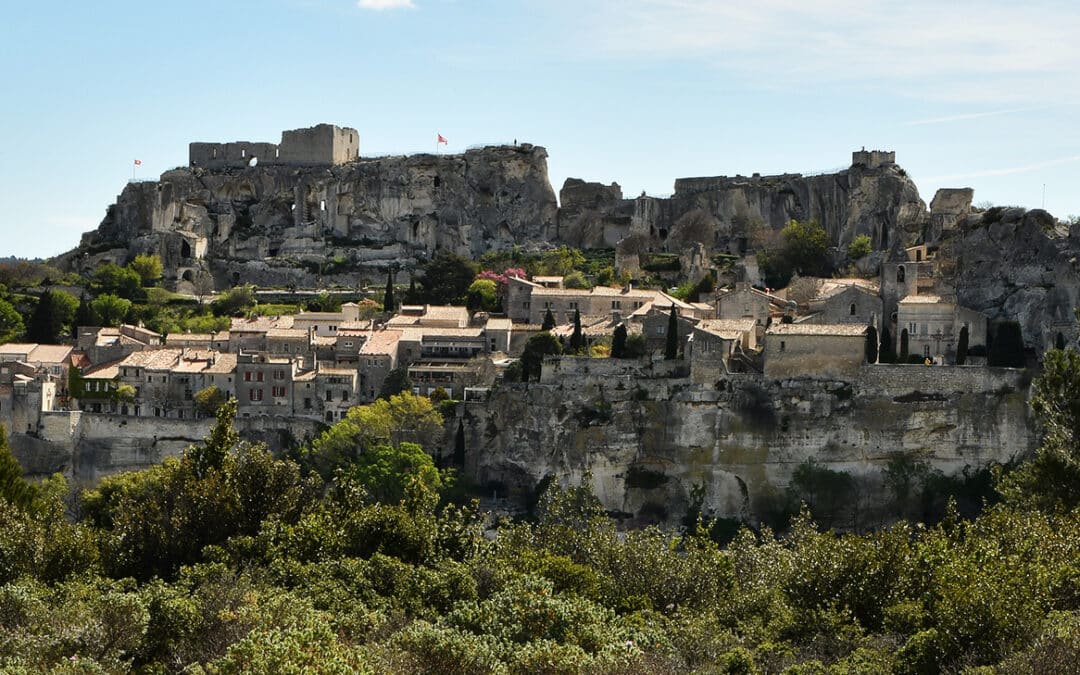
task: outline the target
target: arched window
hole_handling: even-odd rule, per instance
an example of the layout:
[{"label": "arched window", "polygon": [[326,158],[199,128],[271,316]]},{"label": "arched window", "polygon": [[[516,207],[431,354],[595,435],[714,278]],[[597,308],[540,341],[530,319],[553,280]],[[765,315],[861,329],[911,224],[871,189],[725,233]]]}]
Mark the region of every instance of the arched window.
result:
[{"label": "arched window", "polygon": [[849,314],[852,316],[856,315],[856,303],[851,303],[849,310]]},{"label": "arched window", "polygon": [[897,266],[896,275],[896,279],[897,283],[905,281],[905,269],[903,265]]}]

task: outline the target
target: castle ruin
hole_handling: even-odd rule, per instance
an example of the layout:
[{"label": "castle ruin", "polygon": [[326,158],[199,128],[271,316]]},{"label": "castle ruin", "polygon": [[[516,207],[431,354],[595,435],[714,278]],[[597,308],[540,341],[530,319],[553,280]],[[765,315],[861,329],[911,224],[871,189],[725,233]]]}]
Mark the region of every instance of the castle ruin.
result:
[{"label": "castle ruin", "polygon": [[261,165],[300,166],[318,166],[343,164],[359,158],[359,137],[356,129],[323,123],[309,128],[283,131],[280,144],[262,142],[238,141],[223,143],[193,142],[189,144],[189,166],[212,169],[233,168]]}]

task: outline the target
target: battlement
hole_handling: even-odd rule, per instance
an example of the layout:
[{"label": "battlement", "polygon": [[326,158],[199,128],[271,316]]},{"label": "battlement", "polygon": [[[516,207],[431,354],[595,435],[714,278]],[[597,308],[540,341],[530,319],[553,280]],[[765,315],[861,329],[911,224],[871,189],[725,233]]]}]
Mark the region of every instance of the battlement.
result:
[{"label": "battlement", "polygon": [[864,147],[863,150],[852,152],[852,166],[863,166],[873,169],[895,164],[895,151],[886,151],[876,150],[866,151]]},{"label": "battlement", "polygon": [[356,159],[359,155],[359,137],[356,129],[323,123],[309,128],[283,131],[280,144],[262,142],[238,141],[225,143],[193,142],[189,144],[189,165],[214,169],[223,168],[240,168],[256,165],[307,166],[322,166],[342,164]]}]

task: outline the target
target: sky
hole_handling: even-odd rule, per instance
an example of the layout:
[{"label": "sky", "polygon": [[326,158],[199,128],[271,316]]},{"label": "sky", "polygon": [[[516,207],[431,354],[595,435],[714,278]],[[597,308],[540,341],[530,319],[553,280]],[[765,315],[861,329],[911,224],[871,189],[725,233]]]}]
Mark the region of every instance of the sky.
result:
[{"label": "sky", "polygon": [[95,229],[129,179],[152,180],[165,170],[186,164],[189,141],[280,141],[280,131],[327,122],[359,129],[362,156],[436,151],[436,133],[450,140],[442,153],[515,140],[546,146],[555,192],[568,176],[621,185],[625,196],[671,194],[675,177],[833,171],[849,166],[852,149],[892,149],[928,203],[940,187],[974,187],[976,203],[1044,207],[1059,218],[1080,212],[1080,4],[1073,0],[1002,1],[856,0],[302,0],[74,1],[5,2],[0,39],[0,256],[46,257],[74,248],[83,232]]}]

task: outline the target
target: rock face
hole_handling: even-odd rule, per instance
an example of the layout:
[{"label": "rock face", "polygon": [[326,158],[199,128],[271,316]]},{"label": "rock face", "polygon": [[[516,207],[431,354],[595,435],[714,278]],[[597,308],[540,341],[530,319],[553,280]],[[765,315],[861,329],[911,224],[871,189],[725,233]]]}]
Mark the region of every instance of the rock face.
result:
[{"label": "rock face", "polygon": [[392,264],[407,264],[444,250],[473,258],[490,249],[547,243],[555,238],[557,204],[547,176],[546,151],[542,147],[527,145],[486,147],[457,155],[421,155],[367,159],[326,167],[261,166],[217,169],[185,168],[166,172],[157,183],[129,183],[96,231],[86,234],[80,247],[61,260],[79,270],[90,270],[104,258],[124,262],[136,253],[157,253],[163,257],[167,278],[189,283],[200,268],[211,270],[220,285],[241,281],[265,285],[312,285],[319,280],[353,285],[366,276],[378,279],[379,271]]},{"label": "rock face", "polygon": [[1059,333],[1064,343],[1075,345],[1078,333],[1074,310],[1080,301],[1080,225],[1069,227],[1058,221],[1045,211],[997,207],[967,217],[959,223],[955,231],[944,235],[938,257],[951,262],[942,267],[943,283],[954,290],[960,304],[982,312],[992,320],[1015,320],[1020,322],[1026,344],[1038,353],[1055,345]]},{"label": "rock face", "polygon": [[[1022,456],[1037,445],[1021,371],[972,367],[869,366],[849,381],[806,379],[769,380],[759,376],[724,376],[712,383],[697,383],[667,363],[631,365],[614,360],[564,358],[543,366],[561,371],[542,383],[504,385],[484,404],[462,404],[469,474],[501,495],[525,498],[545,476],[557,475],[575,484],[589,471],[605,508],[631,516],[658,515],[674,521],[684,513],[694,490],[703,490],[703,507],[719,516],[757,521],[787,488],[797,467],[805,463],[847,473],[861,486],[866,501],[859,508],[881,509],[886,501],[881,472],[896,457],[923,461],[949,475]],[[448,422],[451,439],[458,420]]]}]

